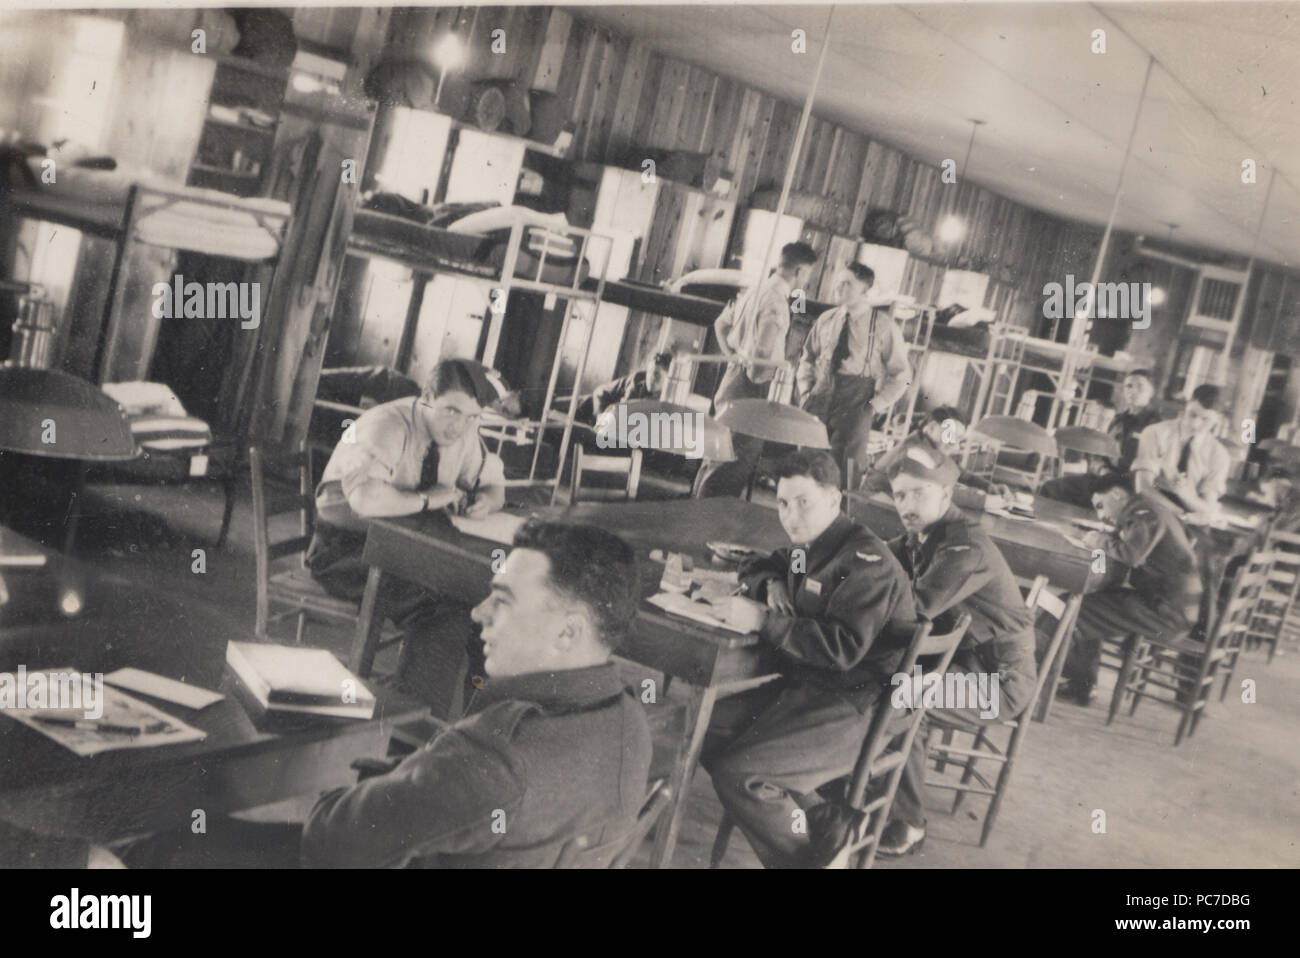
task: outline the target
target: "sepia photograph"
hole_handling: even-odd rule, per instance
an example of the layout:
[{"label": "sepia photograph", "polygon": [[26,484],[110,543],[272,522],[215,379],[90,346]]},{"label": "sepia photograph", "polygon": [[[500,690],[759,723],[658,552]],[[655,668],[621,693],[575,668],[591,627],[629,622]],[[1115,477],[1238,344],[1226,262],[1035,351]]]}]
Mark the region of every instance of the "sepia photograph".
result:
[{"label": "sepia photograph", "polygon": [[[0,5],[0,861],[5,869],[627,869],[1134,870],[1094,917],[1105,929],[1250,930],[1251,895],[1229,872],[1300,867],[1300,4],[1285,2],[728,3],[434,6],[16,2]],[[64,876],[36,925],[151,937],[150,899]],[[1221,882],[1150,881],[1142,870],[1224,869]]]}]

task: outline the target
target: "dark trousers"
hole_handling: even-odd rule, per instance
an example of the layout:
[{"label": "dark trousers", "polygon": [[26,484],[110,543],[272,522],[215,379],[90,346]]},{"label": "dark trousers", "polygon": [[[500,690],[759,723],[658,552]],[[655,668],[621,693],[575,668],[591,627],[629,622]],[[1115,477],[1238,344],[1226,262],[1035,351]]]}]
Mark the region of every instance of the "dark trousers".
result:
[{"label": "dark trousers", "polygon": [[832,691],[780,680],[763,687],[722,701],[716,708],[700,763],[708,770],[720,802],[739,826],[766,867],[797,867],[809,841],[806,827],[798,827],[802,817],[794,813],[821,803],[817,788],[850,774],[863,744],[871,718],[870,707],[864,712],[846,698]]},{"label": "dark trousers", "polygon": [[[726,496],[744,497],[753,473],[757,469],[763,446],[763,440],[733,432],[732,445],[736,458],[729,462],[704,459],[694,481],[692,495],[697,498]],[[746,398],[766,399],[769,383],[753,383],[741,365],[734,363],[729,365],[714,397],[715,414],[723,404],[731,400]]]},{"label": "dark trousers", "polygon": [[1103,640],[1110,638],[1120,638],[1131,633],[1137,633],[1153,638],[1168,638],[1191,629],[1194,624],[1199,598],[1190,599],[1182,603],[1164,602],[1157,605],[1132,588],[1121,588],[1095,592],[1084,597],[1074,631],[1072,644],[1062,671],[1063,677],[1080,686],[1089,689],[1095,685],[1100,665]]},{"label": "dark trousers", "polygon": [[866,463],[871,427],[875,412],[870,403],[875,393],[875,382],[873,378],[838,374],[833,374],[833,383],[827,392],[810,397],[805,409],[819,416],[827,427],[832,454],[840,468],[842,480],[847,481],[847,459],[853,458],[861,469]]}]

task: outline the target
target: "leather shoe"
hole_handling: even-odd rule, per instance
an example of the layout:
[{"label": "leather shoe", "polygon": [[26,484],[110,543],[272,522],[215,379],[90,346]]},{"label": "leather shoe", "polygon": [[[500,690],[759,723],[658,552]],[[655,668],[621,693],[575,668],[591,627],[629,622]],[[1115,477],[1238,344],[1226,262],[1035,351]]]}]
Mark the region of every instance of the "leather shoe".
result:
[{"label": "leather shoe", "polygon": [[889,823],[882,833],[877,854],[888,857],[897,857],[915,852],[921,849],[926,835],[926,828],[916,827],[900,820]]}]

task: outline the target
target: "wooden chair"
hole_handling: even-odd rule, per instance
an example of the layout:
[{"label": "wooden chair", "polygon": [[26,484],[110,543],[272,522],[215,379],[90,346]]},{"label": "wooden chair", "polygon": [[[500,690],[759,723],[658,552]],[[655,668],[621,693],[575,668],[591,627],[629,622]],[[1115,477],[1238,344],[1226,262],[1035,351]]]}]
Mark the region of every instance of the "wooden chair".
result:
[{"label": "wooden chair", "polygon": [[556,868],[600,868],[623,869],[632,861],[644,840],[670,803],[671,790],[667,779],[657,779],[650,784],[647,796],[631,828],[608,840],[594,844],[591,834],[579,835],[564,846],[556,863]]},{"label": "wooden chair", "polygon": [[[1263,550],[1276,556],[1268,571],[1246,635],[1244,647],[1253,647],[1267,643],[1269,649],[1267,662],[1271,664],[1300,588],[1300,534],[1276,531],[1268,533]],[[1225,666],[1229,669],[1224,691],[1237,662],[1235,651]]]},{"label": "wooden chair", "polygon": [[[1055,658],[1073,626],[1083,596],[1078,594],[1062,599],[1053,592],[1046,577],[1038,576],[1030,586],[1026,602],[1030,609],[1047,613],[1056,623],[1050,642],[1038,663],[1037,678],[1032,692],[1022,712],[1015,719],[1001,719],[976,727],[946,717],[942,710],[929,712],[930,722],[927,728],[927,755],[937,762],[938,770],[942,771],[950,758],[964,769],[958,783],[927,779],[927,786],[955,791],[951,813],[956,814],[966,794],[973,793],[991,796],[981,831],[980,846],[985,846],[992,832],[1000,807],[1008,789],[1015,761],[1031,723],[1031,719]],[[976,766],[981,761],[996,765],[999,770],[995,781],[990,781]],[[999,728],[1011,730],[1005,745],[1000,748],[992,739],[990,733]],[[964,733],[973,737],[973,743],[967,748],[951,745],[955,733]],[[942,733],[942,743],[932,743],[936,732]]]},{"label": "wooden chair", "polygon": [[1228,600],[1209,633],[1210,640],[1203,643],[1184,635],[1159,639],[1132,633],[1124,641],[1120,674],[1110,703],[1107,724],[1111,724],[1127,696],[1131,696],[1130,716],[1134,715],[1139,702],[1145,698],[1177,710],[1181,715],[1174,742],[1175,747],[1186,737],[1192,736],[1208,701],[1218,668],[1233,650],[1239,651],[1249,627],[1252,613],[1274,554],[1254,553],[1238,570],[1233,580]]},{"label": "wooden chair", "polygon": [[[825,791],[841,784],[845,790],[845,804],[856,812],[860,822],[828,868],[844,868],[850,863],[860,869],[872,867],[907,758],[926,711],[923,701],[914,703],[902,734],[893,723],[900,711],[894,707],[892,691],[885,688],[876,704],[866,736],[851,775],[818,791]],[[916,626],[898,672],[911,680],[913,669],[922,658],[937,660],[932,668],[924,667],[924,674],[944,674],[970,623],[970,614],[962,614],[952,632],[931,635],[931,622],[923,621]],[[725,812],[711,852],[710,867],[718,868],[725,854],[734,822]],[[897,749],[892,743],[901,733],[902,741]],[[875,794],[868,799],[869,786]]]},{"label": "wooden chair", "polygon": [[[264,452],[255,445],[248,450],[253,500],[254,541],[257,581],[256,633],[262,637],[271,623],[292,615],[297,615],[296,642],[302,644],[307,619],[311,617],[348,626],[355,626],[359,611],[357,604],[330,595],[312,576],[305,564],[305,554],[311,540],[314,505],[311,449],[300,444],[295,451],[283,456],[284,467],[297,471],[298,493],[290,496],[276,494],[274,505],[266,489]],[[297,533],[294,537],[271,542],[271,526],[274,519],[291,514],[296,516]],[[275,563],[288,566],[278,571],[272,570]],[[272,603],[284,607],[272,613]]]},{"label": "wooden chair", "polygon": [[[631,456],[600,456],[587,452],[578,444],[573,449],[573,462],[570,489],[570,502],[617,499],[630,501],[636,499],[641,476],[643,453],[642,449],[631,449]],[[583,487],[583,476],[587,473],[626,476],[625,484],[620,487]]]}]

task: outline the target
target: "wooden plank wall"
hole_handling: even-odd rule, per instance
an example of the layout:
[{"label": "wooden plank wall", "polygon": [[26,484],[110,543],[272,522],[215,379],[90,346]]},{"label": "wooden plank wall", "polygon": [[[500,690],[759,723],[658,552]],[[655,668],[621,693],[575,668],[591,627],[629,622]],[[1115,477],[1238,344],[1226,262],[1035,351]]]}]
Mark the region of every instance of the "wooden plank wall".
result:
[{"label": "wooden plank wall", "polygon": [[[561,33],[568,28],[561,70],[554,94],[534,92],[534,125],[530,138],[550,143],[566,123],[573,128],[572,158],[600,163],[615,162],[633,148],[715,153],[731,173],[729,198],[743,205],[755,190],[781,187],[803,104],[785,101],[713,71],[660,53],[641,41],[548,8],[445,8],[395,12],[391,42],[406,55],[423,55],[440,32],[453,26],[470,41],[470,59],[464,71],[474,77],[512,75],[531,82],[552,15]],[[1088,273],[1100,230],[1070,224],[971,184],[942,184],[940,171],[860,132],[812,115],[793,180],[793,190],[832,198],[852,209],[851,232],[856,236],[869,209],[885,208],[910,216],[931,234],[950,203],[969,221],[967,236],[952,257],[991,275],[995,283],[1016,288],[998,293],[1004,319],[1035,328],[1041,313],[1041,285],[1067,268]],[[490,32],[497,27],[507,30],[507,55],[490,54]]]}]

